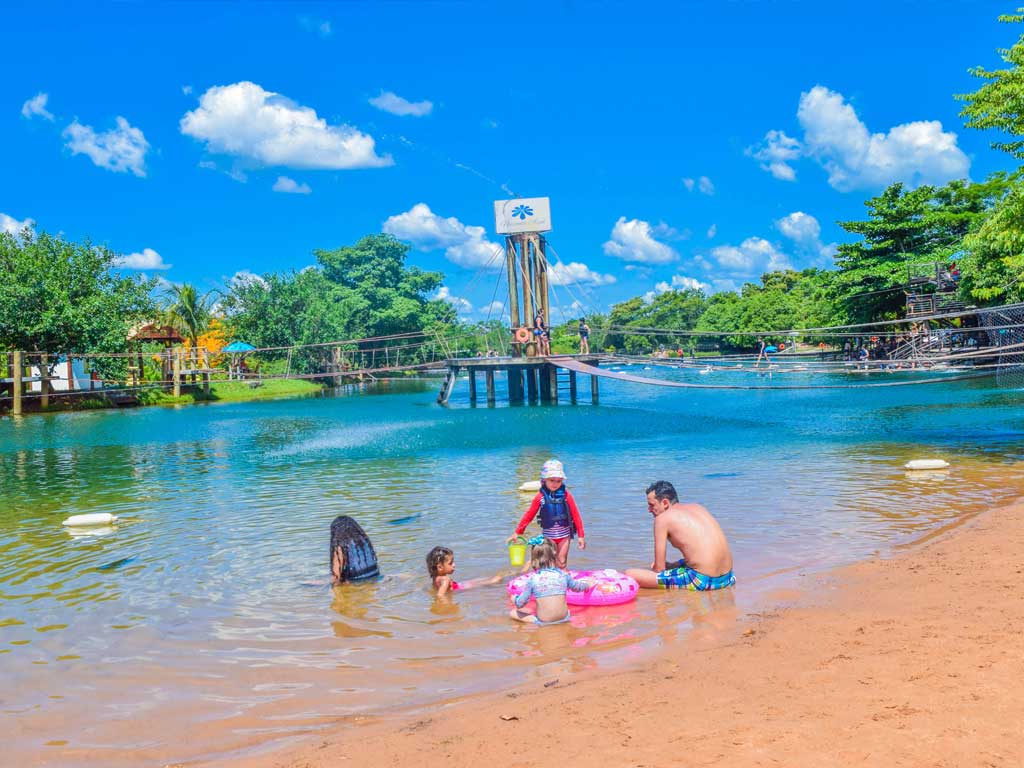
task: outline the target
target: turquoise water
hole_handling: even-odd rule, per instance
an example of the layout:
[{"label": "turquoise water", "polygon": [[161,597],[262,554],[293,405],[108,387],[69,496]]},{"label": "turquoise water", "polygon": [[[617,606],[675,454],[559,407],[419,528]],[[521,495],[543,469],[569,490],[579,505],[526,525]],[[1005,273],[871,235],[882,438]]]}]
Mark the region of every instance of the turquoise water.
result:
[{"label": "turquoise water", "polygon": [[[111,765],[126,746],[138,760],[173,760],[239,749],[265,739],[304,733],[336,718],[444,701],[483,689],[638,659],[713,614],[752,607],[801,574],[883,553],[928,531],[1018,494],[1024,421],[1021,394],[983,380],[904,388],[767,392],[676,390],[602,381],[602,406],[472,408],[461,383],[448,409],[434,404],[439,381],[393,383],[311,399],[69,414],[0,420],[0,665],[5,683],[1,709],[18,724],[8,749],[63,765]],[[458,580],[495,574],[508,562],[503,544],[530,499],[514,490],[553,455],[563,460],[586,524],[588,549],[572,549],[571,566],[624,568],[651,562],[651,529],[643,489],[656,478],[674,481],[683,499],[701,501],[719,518],[733,546],[740,588],[724,596],[646,595],[626,607],[578,610],[571,627],[541,630],[511,624],[501,587],[460,592],[449,602],[435,602],[428,593],[423,557],[437,543],[455,549]],[[374,540],[385,576],[372,584],[327,587],[328,526],[338,513],[358,518]],[[73,536],[59,524],[70,513],[113,512],[121,524],[99,535]],[[901,470],[906,459],[943,456],[954,463],[948,472],[913,474]],[[125,717],[159,719],[160,729],[144,733],[121,726]],[[698,376],[654,371],[646,375]]]}]

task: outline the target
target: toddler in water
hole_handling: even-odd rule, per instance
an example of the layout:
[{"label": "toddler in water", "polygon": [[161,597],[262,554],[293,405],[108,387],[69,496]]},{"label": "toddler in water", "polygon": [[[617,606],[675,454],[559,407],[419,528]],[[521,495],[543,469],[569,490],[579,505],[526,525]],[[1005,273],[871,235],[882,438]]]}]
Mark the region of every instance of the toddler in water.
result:
[{"label": "toddler in water", "polygon": [[509,543],[522,534],[534,518],[538,516],[542,531],[542,536],[552,541],[556,549],[556,566],[563,569],[567,568],[567,558],[570,541],[573,535],[578,536],[578,546],[581,550],[585,549],[584,529],[582,520],[574,499],[564,485],[566,477],[562,463],[554,458],[545,462],[541,471],[541,488],[517,526],[514,534],[506,539]]},{"label": "toddler in water", "polygon": [[[516,608],[509,613],[512,619],[522,622],[540,625],[557,624],[569,621],[570,615],[565,596],[568,588],[574,591],[585,591],[593,586],[590,581],[573,579],[568,573],[556,567],[557,547],[550,539],[545,538],[531,549],[531,566],[533,570],[520,594],[513,598]],[[536,598],[536,614],[530,613],[520,609],[532,598]]]},{"label": "toddler in water", "polygon": [[471,580],[460,584],[452,578],[455,570],[454,553],[449,547],[436,546],[426,555],[426,563],[429,574],[432,580],[432,588],[438,597],[443,596],[451,592],[479,586],[497,584],[504,577],[500,573],[491,578]]}]

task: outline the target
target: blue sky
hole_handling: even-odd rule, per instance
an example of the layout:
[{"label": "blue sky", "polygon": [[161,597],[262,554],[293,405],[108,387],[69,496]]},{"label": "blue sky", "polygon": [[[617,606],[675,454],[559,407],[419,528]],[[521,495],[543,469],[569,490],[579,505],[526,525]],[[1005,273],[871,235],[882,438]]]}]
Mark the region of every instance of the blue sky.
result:
[{"label": "blue sky", "polygon": [[446,273],[445,294],[469,317],[488,312],[498,273],[484,267],[496,243],[492,202],[511,195],[551,197],[553,228],[548,239],[559,258],[555,303],[566,315],[599,310],[631,296],[700,284],[711,291],[731,289],[773,267],[829,265],[834,244],[845,239],[835,221],[862,216],[864,200],[892,181],[937,182],[1009,168],[1009,158],[988,148],[993,137],[963,129],[952,94],[977,89],[967,67],[999,64],[995,49],[1013,43],[1018,30],[995,21],[1016,4],[973,1],[902,2],[722,2],[618,3],[347,2],[343,3],[16,3],[6,5],[0,114],[0,226],[10,229],[22,224],[104,244],[124,255],[125,268],[204,288],[223,287],[238,275],[304,268],[317,248],[334,248],[383,229],[413,244],[411,263]]}]

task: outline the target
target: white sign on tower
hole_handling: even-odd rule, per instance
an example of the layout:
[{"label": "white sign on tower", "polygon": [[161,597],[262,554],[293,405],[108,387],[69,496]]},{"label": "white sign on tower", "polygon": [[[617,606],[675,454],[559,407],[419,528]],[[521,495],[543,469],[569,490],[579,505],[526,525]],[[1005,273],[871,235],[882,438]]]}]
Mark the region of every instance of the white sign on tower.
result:
[{"label": "white sign on tower", "polygon": [[511,200],[500,200],[494,202],[496,233],[501,234],[512,234],[542,232],[551,231],[550,200],[546,197],[541,198],[519,198]]}]

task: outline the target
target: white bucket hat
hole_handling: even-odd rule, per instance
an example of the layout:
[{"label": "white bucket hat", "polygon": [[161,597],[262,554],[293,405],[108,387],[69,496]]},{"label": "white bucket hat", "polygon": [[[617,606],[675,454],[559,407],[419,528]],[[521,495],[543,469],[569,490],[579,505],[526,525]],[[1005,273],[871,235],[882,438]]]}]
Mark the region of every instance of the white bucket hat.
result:
[{"label": "white bucket hat", "polygon": [[557,478],[566,479],[562,462],[554,459],[550,459],[544,463],[540,475],[541,480],[545,480],[551,478]]}]

